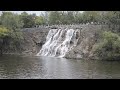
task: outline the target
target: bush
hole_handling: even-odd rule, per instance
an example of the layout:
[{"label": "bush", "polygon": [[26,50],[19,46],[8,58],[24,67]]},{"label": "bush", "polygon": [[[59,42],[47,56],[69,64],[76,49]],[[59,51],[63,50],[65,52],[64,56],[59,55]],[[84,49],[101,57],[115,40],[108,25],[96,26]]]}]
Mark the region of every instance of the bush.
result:
[{"label": "bush", "polygon": [[0,26],[0,38],[2,38],[6,36],[8,36],[9,32],[10,31],[6,28],[2,26]]},{"label": "bush", "polygon": [[110,31],[107,32],[108,31],[103,32],[102,37],[102,38],[99,43],[96,44],[94,48],[94,52],[97,56],[98,57],[101,59],[114,60],[116,60],[120,58],[120,36],[117,34],[113,33]]},{"label": "bush", "polygon": [[8,50],[17,51],[21,50],[21,42],[23,41],[23,37],[22,32],[18,31],[20,30],[13,31],[15,30],[10,30],[3,26],[0,26],[0,52],[1,56],[4,52],[10,51]]}]

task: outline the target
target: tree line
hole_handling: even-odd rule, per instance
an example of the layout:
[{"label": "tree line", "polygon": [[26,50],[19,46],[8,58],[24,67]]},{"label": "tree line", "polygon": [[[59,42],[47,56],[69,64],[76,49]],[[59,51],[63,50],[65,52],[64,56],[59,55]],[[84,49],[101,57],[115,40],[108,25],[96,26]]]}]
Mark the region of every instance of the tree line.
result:
[{"label": "tree line", "polygon": [[47,12],[43,13],[39,16],[37,16],[34,12],[33,14],[29,14],[26,12],[21,13],[20,15],[12,13],[13,12],[2,12],[2,13],[0,17],[0,25],[4,25],[5,26],[13,29],[18,28],[28,28],[35,27],[37,25],[45,25],[62,24],[74,24],[89,23],[91,22],[96,23],[103,24],[101,23],[106,24],[113,24],[117,25],[118,24],[119,26],[120,20],[120,11],[85,11],[82,13],[79,11],[45,11]]}]

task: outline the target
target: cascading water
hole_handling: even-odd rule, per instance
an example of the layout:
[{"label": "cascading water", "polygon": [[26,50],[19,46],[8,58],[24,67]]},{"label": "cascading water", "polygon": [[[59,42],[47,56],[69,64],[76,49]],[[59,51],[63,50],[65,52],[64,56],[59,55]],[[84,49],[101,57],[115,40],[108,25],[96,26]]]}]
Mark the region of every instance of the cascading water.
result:
[{"label": "cascading water", "polygon": [[75,29],[51,29],[48,34],[46,38],[46,42],[42,47],[42,48],[37,55],[38,56],[50,56],[55,57],[55,56],[59,57],[63,57],[76,46],[79,38],[80,32],[80,30],[78,29],[73,30]]}]

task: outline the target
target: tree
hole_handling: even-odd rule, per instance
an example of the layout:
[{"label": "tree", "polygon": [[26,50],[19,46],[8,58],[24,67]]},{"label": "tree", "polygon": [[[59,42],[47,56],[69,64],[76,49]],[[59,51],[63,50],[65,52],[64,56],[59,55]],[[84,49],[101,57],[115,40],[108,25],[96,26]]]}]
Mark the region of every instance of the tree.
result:
[{"label": "tree", "polygon": [[75,21],[74,12],[72,11],[52,11],[50,12],[49,13],[49,24],[73,24]]},{"label": "tree", "polygon": [[117,60],[118,59],[119,61],[120,55],[120,36],[117,34],[113,33],[110,31],[107,32],[106,30],[105,32],[103,32],[101,39],[101,41],[95,45],[94,49],[94,53],[101,59],[113,60]]},{"label": "tree", "polygon": [[83,23],[83,16],[81,12],[80,14],[77,10],[75,16],[74,20],[75,18],[75,23],[78,24]]},{"label": "tree", "polygon": [[47,25],[49,24],[49,12],[51,11],[46,11],[43,13],[41,13],[42,18],[43,16],[44,24]]},{"label": "tree", "polygon": [[61,20],[60,16],[60,13],[57,11],[51,11],[49,14],[49,24],[60,24],[60,18]]},{"label": "tree", "polygon": [[99,11],[86,11],[84,12],[83,13],[83,21],[84,23],[89,22],[99,22],[101,20],[101,16]]},{"label": "tree", "polygon": [[6,28],[2,26],[0,26],[0,55],[4,54],[3,53],[3,51],[7,44],[7,42],[6,38],[10,37],[9,36],[9,32],[11,32]]},{"label": "tree", "polygon": [[45,24],[45,19],[41,16],[36,16],[35,21],[35,25],[41,25]]},{"label": "tree", "polygon": [[61,17],[60,20],[61,24],[67,24],[68,23],[67,18],[67,12],[63,11],[63,13],[61,10],[60,14],[61,12],[60,17]]},{"label": "tree", "polygon": [[22,13],[21,13],[20,17],[23,23],[24,23],[23,28],[30,28],[34,26],[35,26],[35,20],[36,14],[29,15],[28,13],[24,12]]},{"label": "tree", "polygon": [[[106,23],[107,25],[108,23],[109,29],[110,30],[114,32],[120,32],[120,23],[119,25],[120,21],[120,11],[105,11],[107,12],[102,12],[102,21]],[[115,28],[118,27],[117,29]]]},{"label": "tree", "polygon": [[74,15],[73,11],[68,11],[66,17],[67,20],[67,24],[71,24],[74,23]]},{"label": "tree", "polygon": [[11,30],[15,30],[23,27],[23,23],[20,19],[19,15],[11,13],[12,12],[2,12],[1,19],[1,24]]},{"label": "tree", "polygon": [[19,49],[20,48],[20,44],[23,38],[22,33],[20,30],[23,26],[23,24],[22,20],[21,20],[19,15],[17,14],[16,14],[9,12],[2,12],[1,19],[1,21],[0,32],[1,30],[0,35],[0,43],[1,53],[4,53],[2,52],[7,50],[7,48],[12,49]]}]

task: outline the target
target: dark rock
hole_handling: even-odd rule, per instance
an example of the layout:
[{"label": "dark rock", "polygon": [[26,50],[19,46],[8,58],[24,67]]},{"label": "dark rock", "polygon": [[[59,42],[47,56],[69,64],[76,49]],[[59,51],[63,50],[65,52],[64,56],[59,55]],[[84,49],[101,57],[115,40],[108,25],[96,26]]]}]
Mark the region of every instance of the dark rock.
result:
[{"label": "dark rock", "polygon": [[21,43],[23,49],[22,54],[35,55],[38,53],[42,46],[45,42],[46,41],[46,37],[49,31],[49,29],[45,28],[30,28],[28,29],[24,29],[22,30],[24,39],[23,43]]}]

